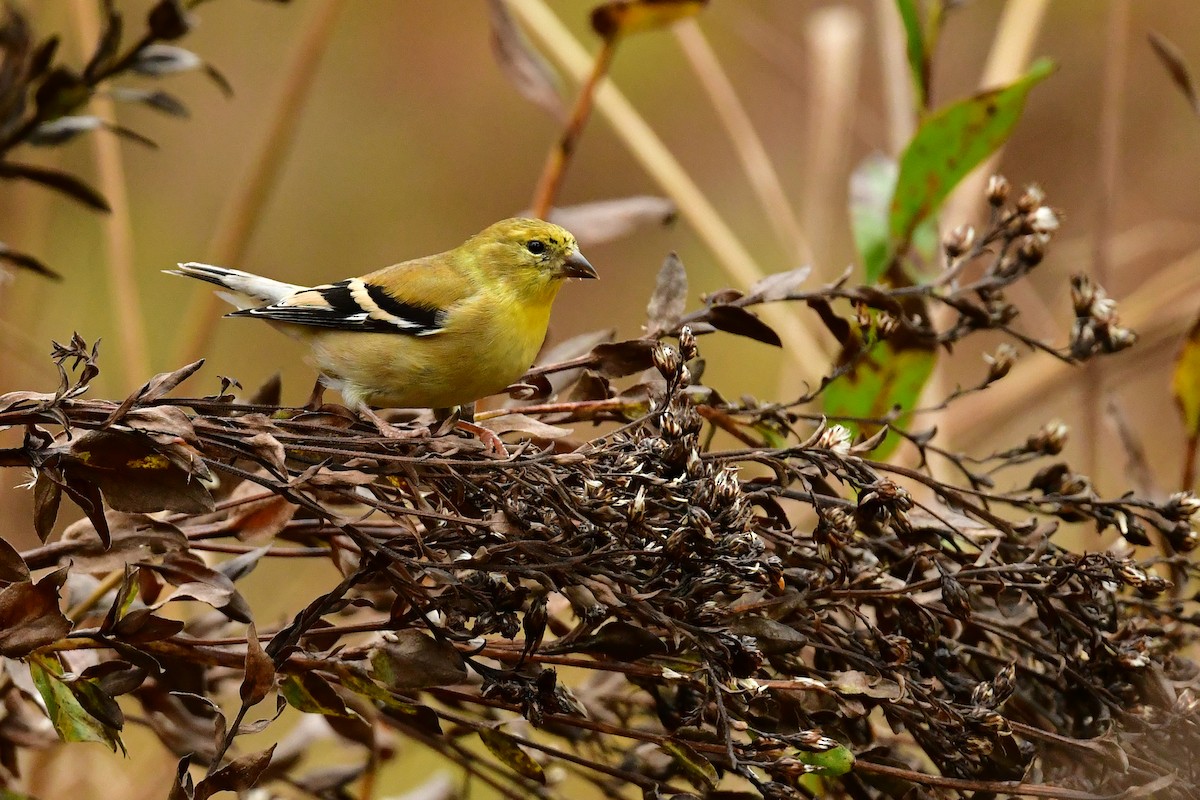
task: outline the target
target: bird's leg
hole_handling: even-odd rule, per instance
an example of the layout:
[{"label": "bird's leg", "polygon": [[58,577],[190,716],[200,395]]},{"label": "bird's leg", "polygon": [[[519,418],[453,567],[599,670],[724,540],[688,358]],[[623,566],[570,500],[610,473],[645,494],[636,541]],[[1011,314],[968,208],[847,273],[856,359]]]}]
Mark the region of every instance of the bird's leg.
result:
[{"label": "bird's leg", "polygon": [[383,438],[395,440],[424,438],[428,436],[428,431],[421,427],[407,430],[399,428],[386,421],[367,405],[362,403],[357,409],[361,416],[373,424]]},{"label": "bird's leg", "polygon": [[314,384],[313,388],[308,399],[303,407],[306,411],[316,411],[320,409],[323,404],[323,400],[326,387],[322,380],[318,377]]},{"label": "bird's leg", "polygon": [[435,417],[440,423],[439,429],[450,427],[473,435],[483,443],[489,452],[506,459],[510,455],[504,444],[494,432],[473,422],[473,413],[474,409],[473,405],[461,406],[450,409],[434,409]]}]

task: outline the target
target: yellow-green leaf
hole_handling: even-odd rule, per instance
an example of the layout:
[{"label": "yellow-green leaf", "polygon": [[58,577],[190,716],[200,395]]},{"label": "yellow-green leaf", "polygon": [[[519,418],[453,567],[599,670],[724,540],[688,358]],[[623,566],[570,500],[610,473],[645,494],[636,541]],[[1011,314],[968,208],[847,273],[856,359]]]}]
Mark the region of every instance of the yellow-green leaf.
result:
[{"label": "yellow-green leaf", "polygon": [[1197,318],[1188,333],[1177,356],[1172,379],[1172,390],[1186,430],[1190,437],[1200,436],[1200,318]]},{"label": "yellow-green leaf", "polygon": [[846,774],[852,770],[855,762],[855,758],[852,752],[844,746],[840,745],[829,750],[821,752],[814,752],[801,750],[795,751],[795,758],[810,767],[815,768],[811,774],[827,777],[837,777]]},{"label": "yellow-green leaf", "polygon": [[719,776],[716,769],[709,760],[705,758],[689,745],[679,740],[665,740],[658,745],[668,753],[690,782],[698,788],[705,789],[715,789],[718,782]]},{"label": "yellow-green leaf", "polygon": [[917,0],[895,0],[905,29],[907,58],[911,74],[917,108],[923,108],[927,94],[930,62],[925,39],[925,35],[917,6]]},{"label": "yellow-green leaf", "polygon": [[688,17],[696,15],[706,4],[708,0],[613,0],[597,7],[592,11],[591,20],[593,29],[605,39],[661,28]]},{"label": "yellow-green leaf", "polygon": [[298,710],[308,713],[316,713],[329,716],[350,717],[355,715],[327,681],[312,672],[305,672],[298,674],[290,674],[280,683],[279,690],[287,703]]},{"label": "yellow-green leaf", "polygon": [[502,762],[516,773],[542,784],[546,784],[546,777],[542,768],[529,754],[522,749],[512,737],[500,731],[489,728],[483,728],[478,731],[478,735],[488,750]]},{"label": "yellow-green leaf", "polygon": [[62,665],[55,656],[38,653],[30,656],[28,662],[33,682],[45,704],[48,716],[60,738],[66,742],[98,742],[106,745],[115,752],[119,749],[124,753],[124,747],[115,728],[110,727],[87,712],[76,695],[78,687],[64,681]]}]

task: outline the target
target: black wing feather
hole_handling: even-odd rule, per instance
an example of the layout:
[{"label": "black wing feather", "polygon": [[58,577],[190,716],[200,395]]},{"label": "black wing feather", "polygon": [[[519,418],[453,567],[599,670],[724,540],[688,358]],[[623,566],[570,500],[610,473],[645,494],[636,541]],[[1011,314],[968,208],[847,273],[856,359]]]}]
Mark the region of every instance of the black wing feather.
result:
[{"label": "black wing feather", "polygon": [[286,305],[280,303],[237,311],[227,315],[250,317],[322,328],[361,332],[397,333],[416,336],[429,335],[440,331],[444,323],[445,312],[440,309],[410,304],[391,297],[382,287],[366,285],[366,292],[372,302],[392,319],[377,319],[353,297],[350,279],[306,290],[321,294],[325,305]]}]

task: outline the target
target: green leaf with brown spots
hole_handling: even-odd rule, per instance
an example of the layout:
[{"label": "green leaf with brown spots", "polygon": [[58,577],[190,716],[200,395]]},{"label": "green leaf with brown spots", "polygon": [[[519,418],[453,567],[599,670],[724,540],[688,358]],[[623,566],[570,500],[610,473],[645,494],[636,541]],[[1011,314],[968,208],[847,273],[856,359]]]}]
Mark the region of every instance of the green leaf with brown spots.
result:
[{"label": "green leaf with brown spots", "polygon": [[1041,59],[1034,63],[1026,75],[1008,86],[983,92],[939,109],[924,120],[900,159],[900,170],[889,216],[890,253],[893,259],[906,251],[918,226],[933,216],[952,189],[968,174],[1006,141],[1021,113],[1030,90],[1054,71],[1055,65],[1050,59]]}]

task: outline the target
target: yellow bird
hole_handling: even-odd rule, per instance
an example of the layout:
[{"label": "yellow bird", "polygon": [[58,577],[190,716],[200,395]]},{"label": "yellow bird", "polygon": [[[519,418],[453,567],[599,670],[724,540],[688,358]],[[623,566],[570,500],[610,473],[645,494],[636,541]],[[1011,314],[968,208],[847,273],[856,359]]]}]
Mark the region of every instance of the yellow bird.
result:
[{"label": "yellow bird", "polygon": [[321,372],[323,384],[338,389],[347,404],[374,418],[368,407],[451,408],[498,392],[520,378],[531,365],[546,336],[552,304],[566,278],[597,278],[594,267],[580,254],[575,237],[564,228],[541,220],[516,218],[494,223],[453,250],[396,264],[360,277],[312,287],[298,286],[236,270],[189,261],[168,272],[214,283],[230,291],[218,293],[240,309],[227,316],[259,318],[310,347],[310,362]]}]

